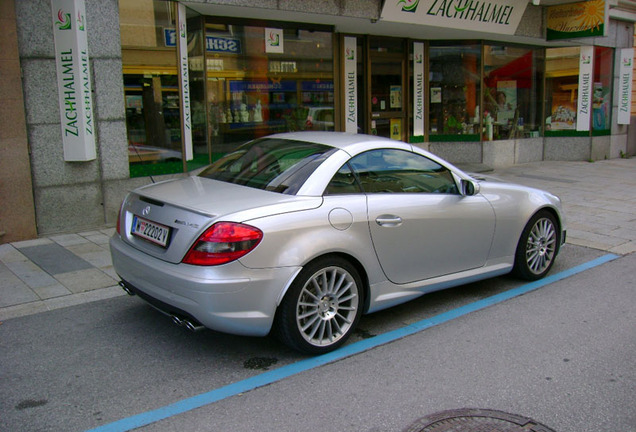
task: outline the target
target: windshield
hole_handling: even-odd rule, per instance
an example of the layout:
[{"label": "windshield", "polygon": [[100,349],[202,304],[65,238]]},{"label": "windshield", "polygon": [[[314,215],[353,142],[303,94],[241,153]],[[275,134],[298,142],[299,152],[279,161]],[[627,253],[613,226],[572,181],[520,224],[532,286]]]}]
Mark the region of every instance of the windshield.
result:
[{"label": "windshield", "polygon": [[313,171],[331,154],[336,150],[326,145],[290,140],[263,138],[245,144],[205,169],[199,176],[211,179],[287,194],[295,194]]}]

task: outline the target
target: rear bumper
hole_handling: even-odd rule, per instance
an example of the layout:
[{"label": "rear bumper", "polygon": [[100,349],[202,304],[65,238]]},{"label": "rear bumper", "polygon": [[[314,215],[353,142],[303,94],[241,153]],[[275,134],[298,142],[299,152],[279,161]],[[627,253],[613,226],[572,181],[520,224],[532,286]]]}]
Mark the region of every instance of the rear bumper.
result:
[{"label": "rear bumper", "polygon": [[253,336],[264,336],[270,331],[278,303],[286,289],[301,268],[285,267],[269,269],[248,269],[238,262],[231,263],[216,267],[205,267],[168,263],[152,257],[139,251],[123,242],[116,233],[109,242],[114,269],[129,288],[152,305],[166,313],[191,318],[206,327],[217,331],[234,334]]}]

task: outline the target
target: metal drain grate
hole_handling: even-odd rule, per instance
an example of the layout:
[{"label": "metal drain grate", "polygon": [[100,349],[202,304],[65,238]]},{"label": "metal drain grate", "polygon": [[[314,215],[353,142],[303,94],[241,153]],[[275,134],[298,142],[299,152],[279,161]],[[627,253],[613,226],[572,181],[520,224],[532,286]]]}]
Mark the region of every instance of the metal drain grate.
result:
[{"label": "metal drain grate", "polygon": [[480,409],[459,409],[445,411],[429,415],[420,419],[407,428],[404,432],[555,432],[554,430],[531,419],[499,411]]}]

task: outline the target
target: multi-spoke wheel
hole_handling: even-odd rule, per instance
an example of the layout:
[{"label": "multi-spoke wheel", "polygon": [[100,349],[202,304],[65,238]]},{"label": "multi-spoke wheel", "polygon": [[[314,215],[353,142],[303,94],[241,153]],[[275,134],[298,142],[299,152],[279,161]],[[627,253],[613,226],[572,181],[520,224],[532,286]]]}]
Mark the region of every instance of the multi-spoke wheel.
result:
[{"label": "multi-spoke wheel", "polygon": [[293,348],[306,353],[319,354],[331,351],[342,345],[351,334],[361,315],[363,290],[360,278],[355,268],[346,260],[336,257],[327,257],[311,263],[303,269],[290,287],[280,306],[275,323],[275,330],[281,340]]},{"label": "multi-spoke wheel", "polygon": [[546,211],[542,211],[533,216],[524,229],[521,236],[517,247],[515,259],[515,266],[514,270],[517,275],[528,280],[536,280],[545,276],[550,269],[559,250],[560,235],[555,217],[550,213]]}]

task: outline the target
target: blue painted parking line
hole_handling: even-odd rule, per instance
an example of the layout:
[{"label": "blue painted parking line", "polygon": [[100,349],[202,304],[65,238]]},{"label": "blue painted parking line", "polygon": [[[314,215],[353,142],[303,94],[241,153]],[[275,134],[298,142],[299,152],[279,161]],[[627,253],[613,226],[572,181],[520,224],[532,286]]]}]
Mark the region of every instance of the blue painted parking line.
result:
[{"label": "blue painted parking line", "polygon": [[86,432],[125,432],[163,420],[266,385],[274,383],[283,379],[317,367],[325,365],[408,336],[504,301],[527,293],[616,259],[618,255],[608,254],[596,259],[542,279],[460,307],[441,314],[409,325],[405,327],[353,343],[325,355],[309,358],[252,377],[193,397],[188,398],[160,408],[116,421],[93,429]]}]

